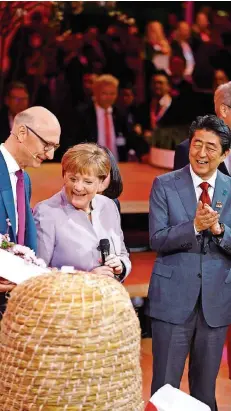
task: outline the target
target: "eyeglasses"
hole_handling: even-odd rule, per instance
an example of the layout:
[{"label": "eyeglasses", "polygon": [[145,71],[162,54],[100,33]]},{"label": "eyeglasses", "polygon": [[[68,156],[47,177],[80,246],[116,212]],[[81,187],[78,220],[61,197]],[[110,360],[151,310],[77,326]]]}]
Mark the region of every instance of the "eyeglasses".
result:
[{"label": "eyeglasses", "polygon": [[44,152],[47,152],[53,149],[55,152],[60,146],[60,144],[53,144],[46,141],[33,130],[33,129],[26,125],[26,128],[32,132],[37,137],[38,137],[43,144],[44,150]]},{"label": "eyeglasses", "polygon": [[231,106],[225,103],[222,104],[226,106],[230,108],[231,108]]}]

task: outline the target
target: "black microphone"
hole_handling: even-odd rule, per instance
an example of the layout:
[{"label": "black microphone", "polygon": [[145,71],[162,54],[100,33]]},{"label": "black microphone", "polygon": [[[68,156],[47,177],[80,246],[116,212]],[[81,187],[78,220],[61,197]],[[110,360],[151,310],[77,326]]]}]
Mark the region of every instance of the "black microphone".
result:
[{"label": "black microphone", "polygon": [[110,243],[108,239],[101,239],[99,243],[99,249],[101,252],[102,261],[102,265],[106,264],[105,263],[105,261],[106,257],[110,254]]}]

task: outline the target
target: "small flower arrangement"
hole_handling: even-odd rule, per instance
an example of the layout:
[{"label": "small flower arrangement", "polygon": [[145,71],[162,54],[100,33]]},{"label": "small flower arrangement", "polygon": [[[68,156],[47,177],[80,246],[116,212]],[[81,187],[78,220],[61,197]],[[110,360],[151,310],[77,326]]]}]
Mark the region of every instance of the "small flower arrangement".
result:
[{"label": "small flower arrangement", "polygon": [[9,252],[17,256],[22,258],[25,262],[29,264],[33,264],[43,268],[47,267],[45,262],[40,258],[36,258],[35,252],[28,247],[17,244],[14,243],[10,241],[10,237],[8,231],[11,224],[9,219],[6,219],[7,224],[8,228],[6,234],[0,234],[0,248]]}]

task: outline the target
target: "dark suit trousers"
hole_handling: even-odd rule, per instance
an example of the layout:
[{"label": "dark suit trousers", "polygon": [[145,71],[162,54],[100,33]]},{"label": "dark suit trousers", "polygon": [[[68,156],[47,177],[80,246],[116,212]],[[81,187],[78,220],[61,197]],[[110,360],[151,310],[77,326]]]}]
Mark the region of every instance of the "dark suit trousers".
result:
[{"label": "dark suit trousers", "polygon": [[187,321],[181,325],[176,325],[152,318],[152,329],[153,365],[152,396],[159,388],[168,383],[177,388],[179,388],[184,369],[186,358],[189,353],[189,382],[190,394],[194,397],[208,405],[212,411],[217,411],[215,395],[216,380],[219,370],[225,340],[227,331],[227,327],[221,327],[215,328],[209,327],[204,318],[200,300]]}]

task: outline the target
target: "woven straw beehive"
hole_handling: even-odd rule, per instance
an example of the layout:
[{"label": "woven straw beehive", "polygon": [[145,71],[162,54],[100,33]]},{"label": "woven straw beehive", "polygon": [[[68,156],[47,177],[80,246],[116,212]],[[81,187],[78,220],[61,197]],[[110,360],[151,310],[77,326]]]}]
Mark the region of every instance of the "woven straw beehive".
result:
[{"label": "woven straw beehive", "polygon": [[33,278],[16,287],[11,294],[1,325],[0,342],[0,411],[44,411],[72,411],[108,410],[113,411],[143,411],[140,359],[140,332],[139,323],[127,293],[123,286],[112,278],[85,273],[71,274],[54,273]]}]

